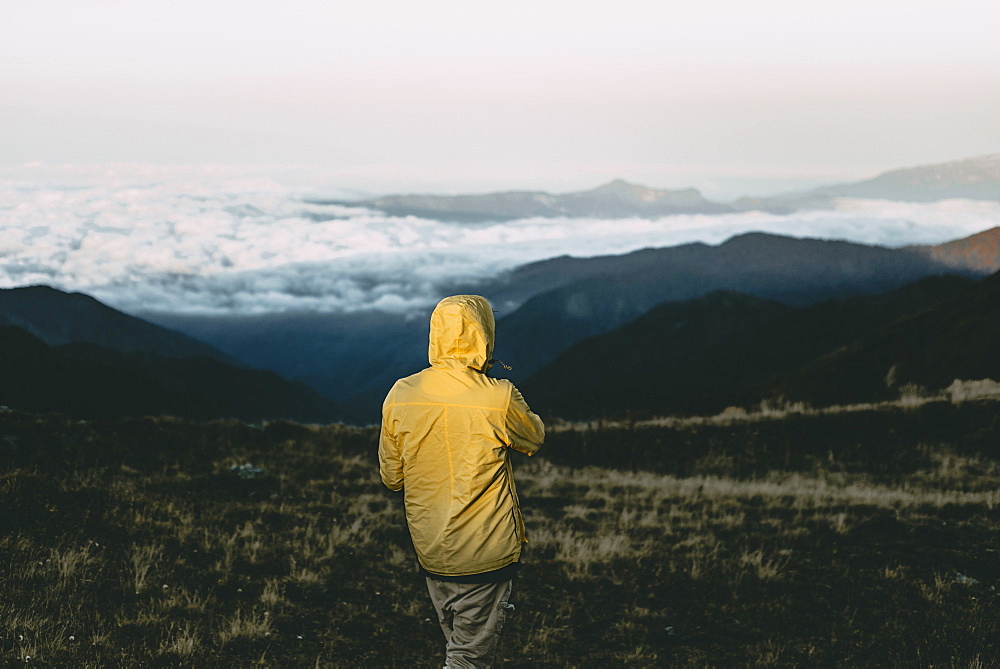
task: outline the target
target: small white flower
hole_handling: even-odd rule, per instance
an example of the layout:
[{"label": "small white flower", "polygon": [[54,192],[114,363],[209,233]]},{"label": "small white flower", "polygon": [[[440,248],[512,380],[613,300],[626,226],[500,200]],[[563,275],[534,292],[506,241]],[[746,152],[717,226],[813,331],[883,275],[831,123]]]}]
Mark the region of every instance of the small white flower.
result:
[{"label": "small white flower", "polygon": [[75,641],[75,637],[74,635],[70,635],[69,637],[69,641]]}]

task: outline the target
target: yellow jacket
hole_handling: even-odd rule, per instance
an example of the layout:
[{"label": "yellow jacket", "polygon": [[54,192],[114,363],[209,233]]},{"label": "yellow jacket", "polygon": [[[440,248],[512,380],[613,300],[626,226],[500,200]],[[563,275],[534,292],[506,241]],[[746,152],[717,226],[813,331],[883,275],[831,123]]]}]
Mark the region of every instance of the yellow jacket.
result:
[{"label": "yellow jacket", "polygon": [[532,455],[545,439],[542,420],[530,410],[519,391],[507,380],[488,377],[496,326],[489,302],[480,296],[460,295],[442,299],[430,317],[429,368],[396,382],[384,400],[379,448],[380,473],[383,483],[392,491],[404,490],[407,523],[420,564],[429,572],[449,576],[473,575],[500,568],[520,559],[521,545],[526,540],[507,448]]}]

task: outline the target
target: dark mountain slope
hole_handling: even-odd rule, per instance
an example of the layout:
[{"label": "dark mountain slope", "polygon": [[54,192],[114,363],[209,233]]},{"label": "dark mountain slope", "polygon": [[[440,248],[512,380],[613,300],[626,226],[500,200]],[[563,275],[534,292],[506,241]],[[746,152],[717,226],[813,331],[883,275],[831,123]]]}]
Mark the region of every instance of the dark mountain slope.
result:
[{"label": "dark mountain slope", "polygon": [[107,418],[164,414],[200,419],[232,417],[250,420],[285,418],[309,421],[331,421],[337,416],[336,406],[303,384],[289,382],[272,373],[240,368],[207,358],[167,358],[147,353],[128,354],[85,343],[51,347],[22,328],[0,326],[0,404],[30,411],[60,412],[77,418]]},{"label": "dark mountain slope", "polygon": [[499,320],[496,356],[515,366],[510,378],[521,381],[578,340],[613,329],[637,317],[661,302],[688,300],[716,290],[730,290],[796,306],[858,294],[877,294],[924,277],[956,271],[920,253],[906,249],[892,249],[844,242],[792,238],[760,233],[739,235],[718,246],[692,244],[662,249],[650,249],[629,254],[607,274],[590,276],[532,298],[513,313]]},{"label": "dark mountain slope", "polygon": [[661,304],[641,317],[613,331],[578,342],[521,385],[537,410],[568,418],[585,418],[638,412],[644,414],[679,412],[710,412],[758,398],[751,389],[895,321],[960,294],[972,284],[971,280],[951,276],[926,279],[885,294],[831,301],[798,308],[731,292],[718,292],[687,302]]},{"label": "dark mountain slope", "polygon": [[[719,291],[691,301],[663,304],[619,329],[583,340],[558,356],[520,386],[535,410],[567,418],[592,418],[662,407],[687,406],[692,399],[716,393],[724,380],[731,379],[735,370],[725,364],[726,347],[745,332],[754,330],[794,308],[778,303],[727,291]],[[684,371],[697,360],[698,373]]]},{"label": "dark mountain slope", "polygon": [[0,289],[0,325],[10,325],[24,329],[50,345],[56,346],[73,342],[85,342],[126,353],[137,352],[150,352],[163,357],[180,358],[197,357],[234,362],[213,347],[178,332],[171,331],[108,307],[92,297],[79,293],[67,293],[44,285],[10,289]]},{"label": "dark mountain slope", "polygon": [[900,387],[913,384],[931,389],[942,389],[956,379],[972,380],[985,378],[1000,379],[1000,273],[991,276],[953,298],[893,323],[766,385],[762,390],[795,399],[800,398],[823,404],[884,399],[898,396]]},{"label": "dark mountain slope", "polygon": [[278,372],[285,377],[305,382],[340,404],[362,394],[377,408],[394,381],[401,376],[416,372],[427,365],[428,315],[410,319],[399,315],[379,312],[362,312],[343,314],[297,313],[206,318],[197,316],[157,315],[150,317],[171,327],[179,329],[215,345],[227,353],[254,366]]}]

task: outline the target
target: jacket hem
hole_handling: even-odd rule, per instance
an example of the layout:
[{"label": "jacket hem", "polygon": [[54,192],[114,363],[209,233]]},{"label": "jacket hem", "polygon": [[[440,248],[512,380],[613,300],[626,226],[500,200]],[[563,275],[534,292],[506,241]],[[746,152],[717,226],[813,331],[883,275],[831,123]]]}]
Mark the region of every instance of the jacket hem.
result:
[{"label": "jacket hem", "polygon": [[520,547],[515,553],[503,559],[476,566],[469,570],[463,570],[459,571],[453,570],[429,568],[418,553],[418,565],[421,570],[426,572],[432,577],[438,576],[447,577],[458,577],[473,576],[498,570],[519,562],[521,552]]}]

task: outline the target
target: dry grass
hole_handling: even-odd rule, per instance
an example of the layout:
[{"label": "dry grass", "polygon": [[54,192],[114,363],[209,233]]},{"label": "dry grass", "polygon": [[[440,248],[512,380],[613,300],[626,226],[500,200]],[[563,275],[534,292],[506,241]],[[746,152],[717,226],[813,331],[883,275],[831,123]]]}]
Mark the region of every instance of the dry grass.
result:
[{"label": "dry grass", "polygon": [[[906,448],[910,464],[893,474],[846,470],[838,451],[807,471],[782,468],[784,454],[771,448],[766,474],[744,478],[718,473],[743,467],[740,451],[701,454],[698,474],[692,476],[556,464],[542,455],[514,464],[530,540],[500,652],[501,666],[996,666],[998,517],[1000,467],[989,454],[968,452],[946,444],[913,443]],[[441,658],[440,634],[408,544],[400,497],[382,489],[374,463],[374,431],[280,425],[263,428],[160,423],[157,431],[143,424],[146,443],[161,444],[145,461],[114,455],[114,443],[135,441],[132,423],[74,427],[50,419],[2,424],[0,430],[54,445],[61,439],[108,449],[106,457],[68,463],[56,447],[51,461],[9,462],[0,478],[0,566],[6,575],[0,605],[0,655],[6,663],[85,667],[123,666],[274,667],[431,666]],[[250,462],[267,472],[257,480],[230,475],[230,466]],[[589,431],[576,438],[599,439],[606,433]],[[768,443],[746,453],[759,460]],[[170,447],[170,434],[191,448]]]},{"label": "dry grass", "polygon": [[897,408],[916,409],[930,403],[948,402],[954,404],[977,400],[1000,400],[1000,383],[991,379],[973,380],[956,380],[948,387],[936,392],[915,384],[905,384],[899,388],[899,396],[896,400],[821,407],[814,407],[803,401],[790,401],[784,398],[762,400],[757,406],[748,408],[735,406],[728,407],[719,413],[711,416],[663,416],[638,420],[614,420],[604,419],[592,421],[574,422],[557,419],[550,421],[546,428],[551,432],[654,427],[679,427],[697,425],[728,425],[769,420],[782,420],[790,416],[810,416],[878,411]]}]

